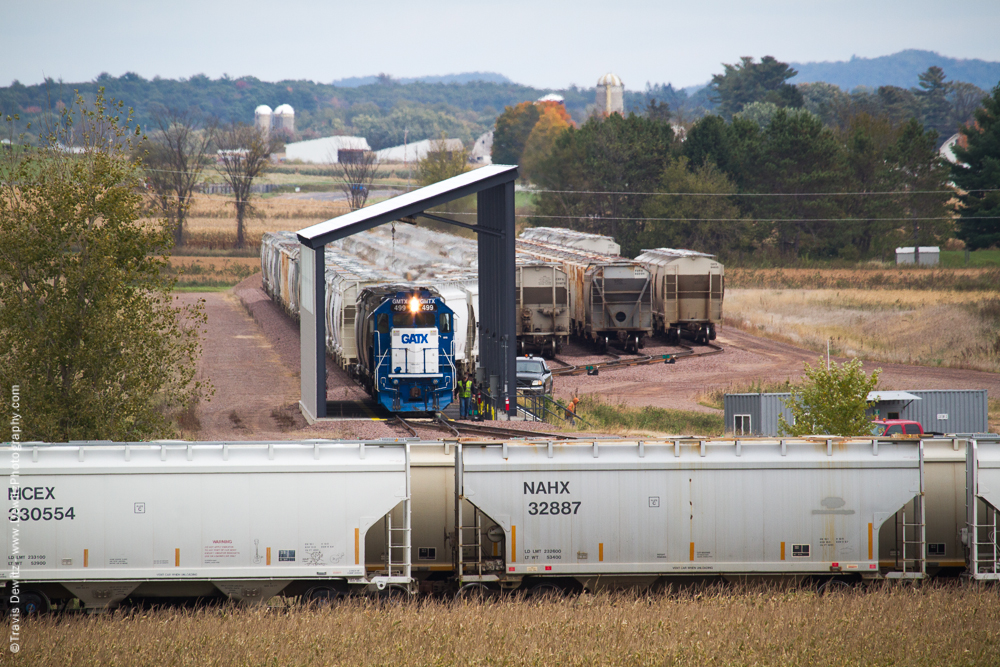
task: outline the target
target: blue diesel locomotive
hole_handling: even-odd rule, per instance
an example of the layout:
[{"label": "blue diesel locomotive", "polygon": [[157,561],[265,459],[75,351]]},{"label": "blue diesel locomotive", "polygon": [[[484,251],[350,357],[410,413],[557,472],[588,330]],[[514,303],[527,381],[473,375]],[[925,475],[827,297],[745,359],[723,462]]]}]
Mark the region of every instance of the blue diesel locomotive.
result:
[{"label": "blue diesel locomotive", "polygon": [[391,411],[400,413],[442,411],[451,403],[456,380],[454,333],[454,313],[435,288],[390,284],[365,288],[358,297],[355,330],[358,352],[356,378],[379,404]]}]

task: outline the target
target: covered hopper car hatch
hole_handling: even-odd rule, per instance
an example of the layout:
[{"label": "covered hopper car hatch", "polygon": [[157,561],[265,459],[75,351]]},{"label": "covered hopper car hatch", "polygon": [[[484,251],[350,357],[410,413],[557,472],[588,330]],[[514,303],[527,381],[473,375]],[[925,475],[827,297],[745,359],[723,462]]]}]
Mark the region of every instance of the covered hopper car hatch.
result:
[{"label": "covered hopper car hatch", "polygon": [[[456,452],[456,533],[461,535],[459,571],[462,585],[528,590],[549,586],[592,590],[625,586],[656,587],[663,584],[709,578],[780,577],[821,582],[889,578],[919,579],[924,575],[922,495],[923,491],[923,452],[921,442],[838,439],[807,440],[624,442],[460,445]],[[920,514],[906,518],[910,547],[896,568],[879,566],[879,528],[914,501]],[[499,557],[490,557],[491,543],[500,543]]]},{"label": "covered hopper car hatch", "polygon": [[[21,452],[20,487],[7,500],[7,512],[19,533],[16,553],[12,550],[12,529],[4,530],[3,548],[15,558],[23,606],[40,611],[64,607],[75,598],[88,609],[114,608],[122,603],[224,598],[246,603],[264,603],[276,595],[323,601],[349,594],[401,594],[412,590],[410,547],[410,452],[408,443],[349,443],[318,441],[255,443],[196,442],[25,444]],[[388,533],[388,556],[379,573],[365,572],[366,533],[376,524]],[[6,460],[11,460],[10,445],[2,448]]]}]

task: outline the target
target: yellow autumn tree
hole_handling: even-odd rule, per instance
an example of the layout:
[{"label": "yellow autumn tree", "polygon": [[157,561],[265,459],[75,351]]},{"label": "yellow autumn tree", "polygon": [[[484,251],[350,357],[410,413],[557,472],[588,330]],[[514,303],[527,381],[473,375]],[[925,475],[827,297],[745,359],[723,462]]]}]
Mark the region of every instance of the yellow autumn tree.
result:
[{"label": "yellow autumn tree", "polygon": [[540,115],[525,144],[523,155],[521,159],[522,176],[530,180],[534,180],[545,157],[549,155],[559,135],[572,125],[572,121],[562,104],[554,103],[541,103],[539,107]]}]

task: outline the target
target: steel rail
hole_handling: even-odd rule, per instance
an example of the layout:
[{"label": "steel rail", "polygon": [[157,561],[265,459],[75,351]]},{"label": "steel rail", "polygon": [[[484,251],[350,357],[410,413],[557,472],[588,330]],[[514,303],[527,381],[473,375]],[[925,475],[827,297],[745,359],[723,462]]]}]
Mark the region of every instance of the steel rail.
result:
[{"label": "steel rail", "polygon": [[654,355],[647,355],[630,359],[619,358],[615,360],[580,366],[571,365],[561,360],[555,360],[566,365],[565,368],[551,369],[552,376],[570,376],[579,375],[596,370],[614,369],[656,363],[671,363],[675,361],[690,358],[707,356],[723,352],[725,348],[713,343],[706,344],[712,350],[704,352],[696,352],[693,347],[682,342],[678,346],[684,348],[683,352]]}]

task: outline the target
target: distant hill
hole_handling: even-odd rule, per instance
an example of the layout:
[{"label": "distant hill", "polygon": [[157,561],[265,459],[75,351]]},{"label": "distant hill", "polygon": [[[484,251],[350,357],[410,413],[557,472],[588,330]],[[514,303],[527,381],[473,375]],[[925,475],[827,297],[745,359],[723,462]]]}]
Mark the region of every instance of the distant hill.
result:
[{"label": "distant hill", "polygon": [[938,66],[943,69],[948,79],[969,82],[989,91],[1000,82],[1000,62],[992,62],[976,59],[959,59],[947,57],[931,51],[909,49],[890,55],[873,58],[852,57],[849,61],[794,63],[789,64],[800,73],[789,82],[794,83],[804,83],[822,81],[836,85],[848,91],[860,86],[875,88],[887,85],[909,88],[918,86],[918,75],[932,66]]},{"label": "distant hill", "polygon": [[[428,76],[408,78],[393,78],[392,81],[403,84],[418,83],[466,84],[474,81],[505,84],[514,83],[509,78],[501,74],[492,72],[470,72],[466,73],[452,74],[438,76]],[[379,83],[379,76],[373,75],[360,77],[348,77],[333,81],[332,85],[338,87],[357,87]]]}]

